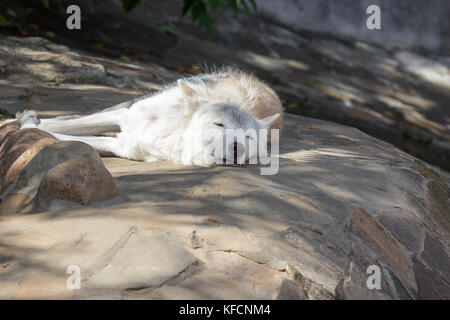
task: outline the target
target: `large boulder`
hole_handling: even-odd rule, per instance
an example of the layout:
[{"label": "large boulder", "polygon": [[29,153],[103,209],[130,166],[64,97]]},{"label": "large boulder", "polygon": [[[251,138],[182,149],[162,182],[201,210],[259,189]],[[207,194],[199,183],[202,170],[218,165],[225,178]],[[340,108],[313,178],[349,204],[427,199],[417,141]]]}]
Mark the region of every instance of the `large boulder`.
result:
[{"label": "large boulder", "polygon": [[32,209],[34,207],[51,206],[53,200],[60,200],[86,204],[112,198],[118,194],[117,187],[110,173],[106,170],[100,157],[92,147],[80,142],[59,142],[50,134],[38,129],[26,129],[20,130],[17,123],[13,122],[0,127],[0,216],[8,216]]},{"label": "large boulder", "polygon": [[[71,158],[51,168],[44,176],[39,186],[36,203],[40,207],[49,207],[52,201],[56,199],[74,201],[86,205],[92,203],[113,198],[118,195],[118,190],[113,178],[104,166],[102,161],[98,154],[86,145],[74,142],[68,143],[61,143],[50,148],[46,152],[54,155],[65,154],[63,155],[71,154]],[[84,151],[78,155],[74,155],[74,150]]]},{"label": "large boulder", "polygon": [[4,131],[8,131],[0,141],[0,193],[2,193],[12,182],[16,180],[18,176],[23,169],[34,156],[45,147],[57,142],[57,140],[50,134],[37,129],[29,129],[17,130],[18,128],[14,124],[4,126],[4,130],[0,126],[0,134],[3,134]]},{"label": "large boulder", "polygon": [[51,135],[38,129],[29,129],[19,130],[21,125],[16,121],[5,124],[0,129],[0,215],[11,215],[16,213],[23,209],[33,199],[26,193],[14,192],[11,188],[18,179],[21,172],[36,154],[46,147],[58,141]]}]

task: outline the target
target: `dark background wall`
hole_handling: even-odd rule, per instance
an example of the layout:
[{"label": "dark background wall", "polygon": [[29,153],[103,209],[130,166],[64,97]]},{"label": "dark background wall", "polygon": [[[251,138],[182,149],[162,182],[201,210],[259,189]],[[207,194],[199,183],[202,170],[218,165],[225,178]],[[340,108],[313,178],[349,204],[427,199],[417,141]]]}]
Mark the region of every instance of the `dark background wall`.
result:
[{"label": "dark background wall", "polygon": [[[389,46],[406,47],[424,47],[428,49],[450,51],[450,1],[445,0],[315,0],[257,0],[260,10],[279,21],[297,28],[348,35]],[[382,13],[382,30],[371,31],[366,28],[366,20],[368,16],[365,11],[370,4],[376,4],[380,6]]]},{"label": "dark background wall", "polygon": [[[412,48],[424,48],[450,55],[450,0],[445,0],[256,0],[258,7],[258,12],[294,29],[327,32],[337,35],[352,36],[358,39],[377,43],[389,47]],[[179,21],[183,0],[167,0],[163,1],[145,0],[128,15],[124,14],[121,5],[121,0],[61,0],[65,4],[79,4],[85,12],[92,15],[101,8],[102,13],[106,13],[131,17],[136,21],[144,21],[150,18],[173,21]],[[368,30],[366,26],[367,15],[366,8],[373,3],[381,7],[382,30]],[[233,21],[224,29],[242,28],[241,24],[235,25]],[[220,13],[231,17],[231,12],[225,12]],[[189,20],[189,16],[184,18],[185,22]]]}]

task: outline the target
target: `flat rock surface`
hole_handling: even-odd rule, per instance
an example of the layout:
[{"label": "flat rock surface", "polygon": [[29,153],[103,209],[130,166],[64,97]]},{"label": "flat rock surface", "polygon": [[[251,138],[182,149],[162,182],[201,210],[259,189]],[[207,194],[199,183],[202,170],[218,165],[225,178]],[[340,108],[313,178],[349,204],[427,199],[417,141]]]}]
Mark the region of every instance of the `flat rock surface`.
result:
[{"label": "flat rock surface", "polygon": [[[386,143],[371,137],[354,128],[320,120],[287,114],[285,118],[286,127],[281,139],[279,172],[274,175],[262,176],[259,167],[188,167],[165,162],[144,163],[115,158],[101,158],[115,180],[120,193],[116,198],[93,205],[65,205],[59,208],[35,210],[26,215],[2,218],[0,222],[0,298],[225,299],[450,299],[449,273],[450,225],[449,176]],[[124,77],[115,79],[107,70],[105,83],[94,85],[63,84],[2,80],[0,92],[7,97],[6,109],[12,112],[27,103],[42,116],[47,116],[91,112],[129,99],[146,90],[133,87],[140,81],[157,86],[165,79],[176,78],[177,74],[158,66],[108,61]],[[373,265],[379,266],[381,273],[380,289],[368,290],[366,269]],[[81,271],[81,289],[70,290],[71,275],[66,272],[74,267]],[[16,99],[31,89],[41,93]],[[133,85],[120,87],[127,75]]]},{"label": "flat rock surface", "polygon": [[[117,181],[120,196],[104,204],[43,212],[6,219],[0,223],[0,298],[241,298],[245,299],[302,298],[400,298],[401,291],[411,298],[449,298],[448,274],[449,264],[448,177],[436,175],[421,162],[385,143],[370,137],[355,129],[322,121],[288,115],[282,144],[279,174],[261,177],[259,168],[238,168],[222,167],[206,168],[188,167],[162,162],[144,163],[115,158],[103,158],[105,164]],[[373,264],[381,266],[384,272],[381,290],[368,290],[366,286],[366,268]],[[66,289],[66,268],[70,265],[80,266],[82,273],[81,290]],[[298,280],[292,270],[300,273],[302,277]],[[442,288],[435,292],[437,284]],[[446,215],[441,221],[439,214]]]}]

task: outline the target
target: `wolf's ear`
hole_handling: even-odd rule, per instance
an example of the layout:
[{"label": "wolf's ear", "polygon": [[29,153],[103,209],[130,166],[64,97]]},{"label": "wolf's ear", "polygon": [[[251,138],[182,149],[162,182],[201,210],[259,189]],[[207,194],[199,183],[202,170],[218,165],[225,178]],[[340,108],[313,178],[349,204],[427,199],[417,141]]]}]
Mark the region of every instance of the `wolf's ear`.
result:
[{"label": "wolf's ear", "polygon": [[280,116],[280,115],[278,112],[277,114],[267,117],[259,121],[262,125],[267,127],[269,129],[272,125]]},{"label": "wolf's ear", "polygon": [[193,88],[189,86],[186,82],[180,79],[177,82],[182,92],[185,97],[189,97],[193,98],[195,96],[195,92]]},{"label": "wolf's ear", "polygon": [[193,111],[198,107],[198,100],[196,99],[197,95],[194,89],[190,86],[184,81],[180,79],[177,82],[178,86],[180,89],[182,93],[185,103],[185,110],[186,114],[188,114]]}]

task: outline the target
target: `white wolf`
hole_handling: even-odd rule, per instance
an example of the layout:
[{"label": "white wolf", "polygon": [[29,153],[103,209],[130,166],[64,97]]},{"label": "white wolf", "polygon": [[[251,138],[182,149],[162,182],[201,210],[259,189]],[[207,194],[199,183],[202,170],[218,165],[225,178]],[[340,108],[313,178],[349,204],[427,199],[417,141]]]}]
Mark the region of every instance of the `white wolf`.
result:
[{"label": "white wolf", "polygon": [[[50,133],[61,141],[80,141],[89,144],[102,154],[107,153],[120,157],[142,161],[169,160],[182,164],[210,165],[216,163],[219,157],[223,160],[234,158],[238,148],[244,149],[246,159],[254,157],[254,151],[249,151],[247,146],[238,145],[237,140],[224,139],[230,129],[241,129],[245,132],[262,129],[283,129],[283,110],[280,100],[274,91],[254,76],[230,69],[178,80],[155,94],[143,97],[131,102],[124,103],[87,116],[73,116],[39,120],[33,111],[26,111],[17,115],[22,128],[36,127]],[[222,135],[223,141],[227,141],[221,150],[216,150],[211,139],[205,139],[204,132],[213,129]],[[116,136],[98,136],[115,131]],[[210,157],[203,156],[206,149]],[[270,143],[270,137],[265,137],[268,142]],[[250,135],[245,138],[254,139]]]}]

